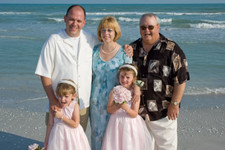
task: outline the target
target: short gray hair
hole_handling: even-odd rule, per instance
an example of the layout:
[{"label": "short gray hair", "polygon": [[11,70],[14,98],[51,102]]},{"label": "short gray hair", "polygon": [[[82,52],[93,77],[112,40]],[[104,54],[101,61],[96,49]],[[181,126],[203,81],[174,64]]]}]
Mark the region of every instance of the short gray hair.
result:
[{"label": "short gray hair", "polygon": [[158,25],[159,23],[160,25],[160,20],[158,16],[153,13],[146,13],[141,16],[139,24],[140,24],[142,19],[146,17],[154,17],[156,20]]}]

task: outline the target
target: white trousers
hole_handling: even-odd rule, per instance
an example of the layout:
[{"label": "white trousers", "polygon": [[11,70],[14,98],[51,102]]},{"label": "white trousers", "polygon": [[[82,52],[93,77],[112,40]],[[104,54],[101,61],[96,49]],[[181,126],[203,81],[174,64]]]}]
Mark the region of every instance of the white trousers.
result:
[{"label": "white trousers", "polygon": [[168,117],[165,117],[165,118],[155,121],[149,121],[147,118],[145,121],[147,126],[150,133],[151,134],[152,134],[154,138],[152,143],[155,143],[154,148],[154,150],[177,150],[177,119],[175,120],[169,120]]}]

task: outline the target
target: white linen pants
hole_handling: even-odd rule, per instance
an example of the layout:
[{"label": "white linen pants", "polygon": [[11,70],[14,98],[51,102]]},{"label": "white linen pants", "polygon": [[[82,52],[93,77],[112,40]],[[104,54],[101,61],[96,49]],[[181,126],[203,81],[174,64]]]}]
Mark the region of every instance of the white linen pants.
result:
[{"label": "white linen pants", "polygon": [[152,143],[155,143],[154,148],[154,150],[177,150],[177,119],[175,120],[169,120],[168,117],[165,117],[165,118],[155,121],[149,121],[147,118],[145,121],[150,133],[151,134],[152,134],[154,138]]}]

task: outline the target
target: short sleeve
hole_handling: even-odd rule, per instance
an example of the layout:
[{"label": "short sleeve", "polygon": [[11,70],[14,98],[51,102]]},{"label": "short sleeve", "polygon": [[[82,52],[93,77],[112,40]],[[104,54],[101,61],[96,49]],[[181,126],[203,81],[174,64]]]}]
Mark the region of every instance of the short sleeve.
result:
[{"label": "short sleeve", "polygon": [[174,84],[177,85],[181,84],[187,81],[188,80],[190,80],[190,77],[188,69],[188,65],[187,60],[185,55],[178,45],[176,45],[173,53],[171,57],[173,69],[173,76]]},{"label": "short sleeve", "polygon": [[46,77],[51,78],[52,72],[53,72],[54,64],[54,60],[55,46],[53,37],[51,36],[45,43],[42,48],[41,52],[37,65],[36,69],[35,74],[39,76],[43,76]]}]

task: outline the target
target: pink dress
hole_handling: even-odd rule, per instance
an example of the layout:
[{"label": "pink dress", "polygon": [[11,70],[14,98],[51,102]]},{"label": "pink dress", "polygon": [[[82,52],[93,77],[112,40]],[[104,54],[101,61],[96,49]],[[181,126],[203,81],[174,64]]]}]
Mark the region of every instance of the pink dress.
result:
[{"label": "pink dress", "polygon": [[[152,141],[152,137],[149,132],[145,123],[145,122],[139,115],[135,118],[131,118],[124,110],[120,108],[118,111],[113,114],[111,114],[105,134],[103,143],[102,148],[102,150],[154,150],[150,148],[153,146]],[[130,100],[127,104],[131,107],[131,102]]]},{"label": "pink dress", "polygon": [[[54,124],[50,133],[47,150],[90,150],[90,146],[88,140],[84,131],[80,124],[79,124],[77,128],[73,128],[67,125],[59,119],[55,118],[54,119]],[[73,100],[70,104],[70,105],[66,107],[62,110],[64,115],[69,118],[72,118],[72,116],[75,104],[77,104],[77,102]]]}]

